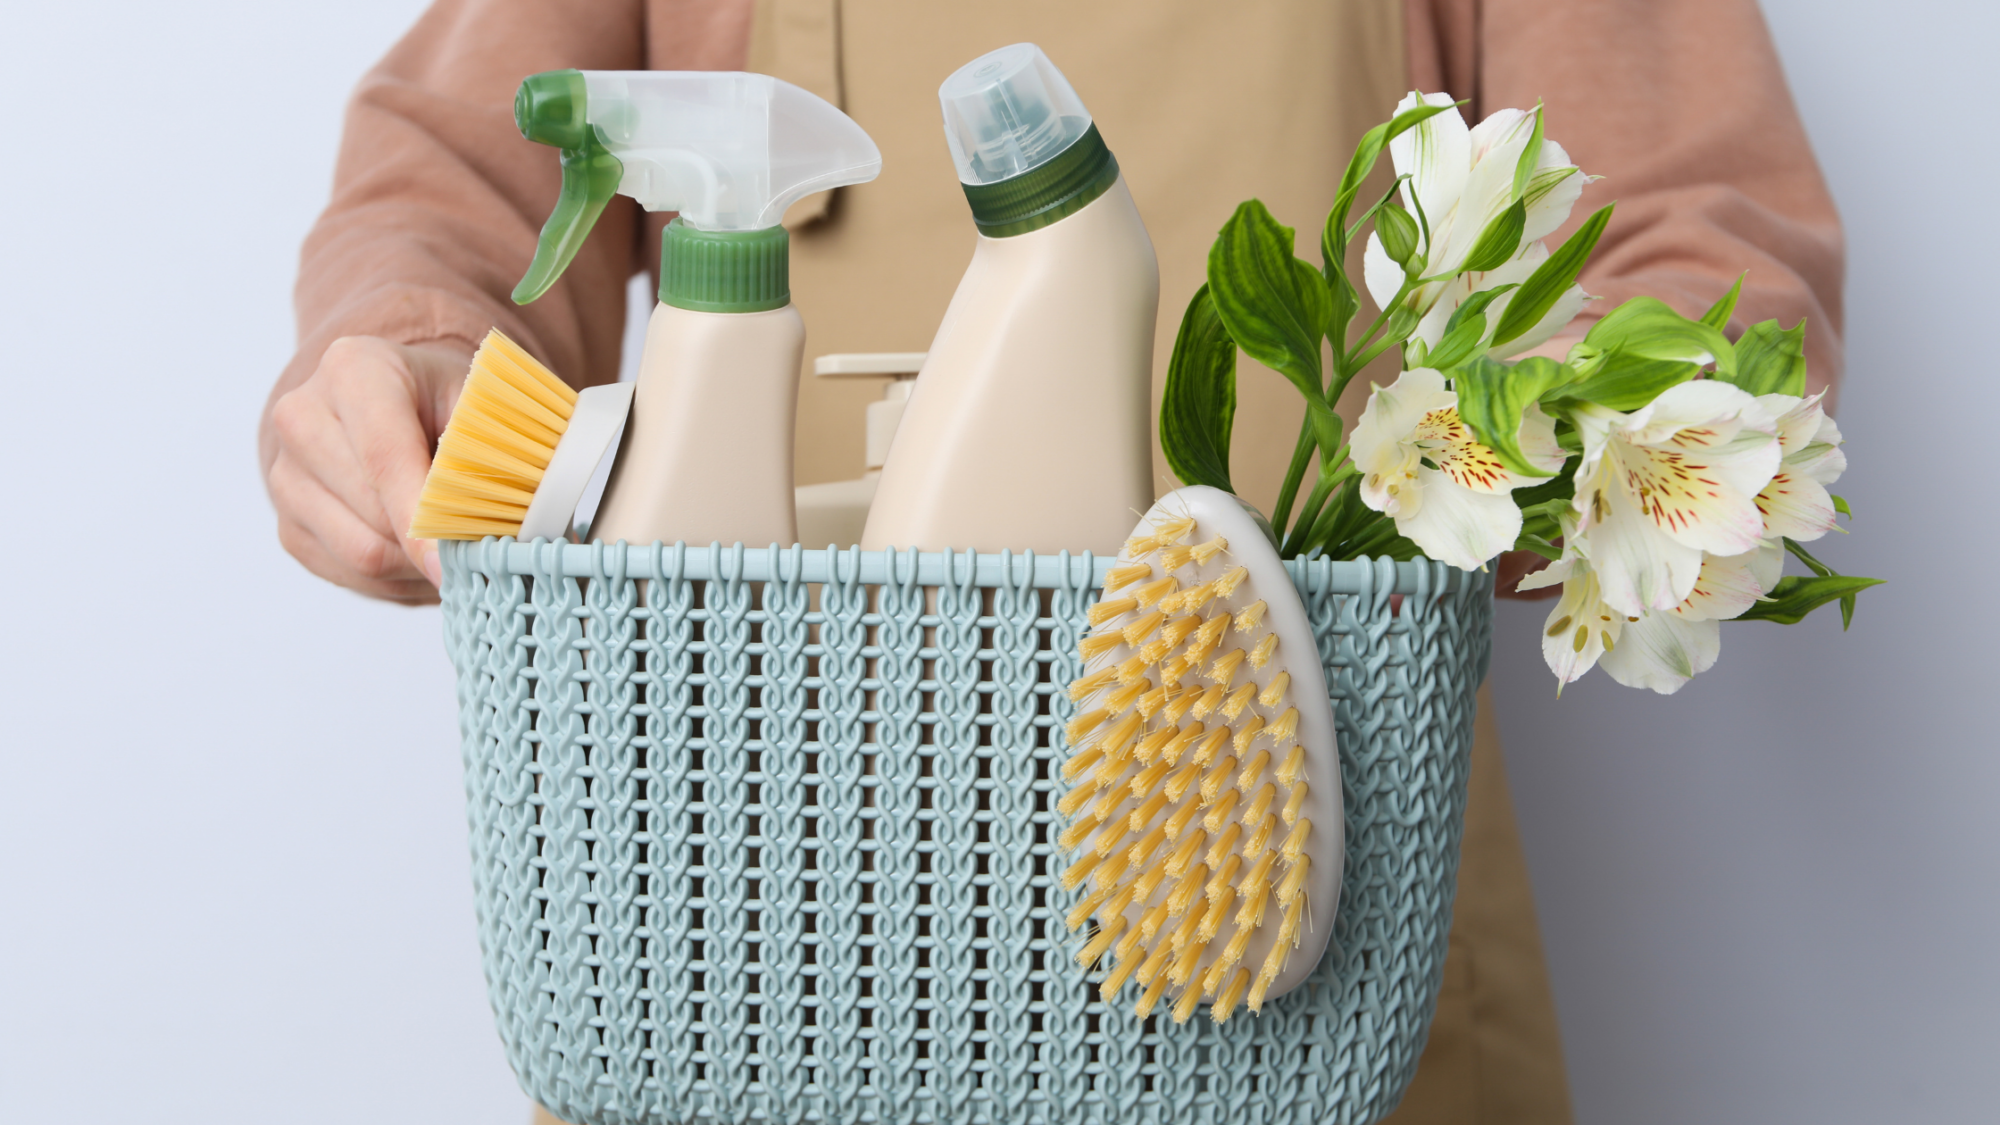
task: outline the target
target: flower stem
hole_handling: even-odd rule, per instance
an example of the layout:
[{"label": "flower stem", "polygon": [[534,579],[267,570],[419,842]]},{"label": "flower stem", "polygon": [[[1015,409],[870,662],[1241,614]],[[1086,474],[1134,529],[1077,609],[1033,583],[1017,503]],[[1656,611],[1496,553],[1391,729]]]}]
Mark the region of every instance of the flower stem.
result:
[{"label": "flower stem", "polygon": [[1282,542],[1296,496],[1316,444],[1312,419],[1309,414],[1302,418],[1301,429],[1294,452],[1275,505],[1272,522],[1274,532]]}]

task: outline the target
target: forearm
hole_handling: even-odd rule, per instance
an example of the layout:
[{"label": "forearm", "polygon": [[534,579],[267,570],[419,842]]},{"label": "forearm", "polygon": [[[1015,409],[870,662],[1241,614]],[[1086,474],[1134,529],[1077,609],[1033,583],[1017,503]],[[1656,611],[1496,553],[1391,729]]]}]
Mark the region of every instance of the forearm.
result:
[{"label": "forearm", "polygon": [[1618,209],[1581,284],[1598,298],[1567,337],[1580,334],[1587,322],[1635,295],[1655,295],[1688,315],[1699,315],[1748,270],[1731,333],[1765,319],[1807,324],[1806,346],[1814,388],[1831,388],[1839,375],[1843,253],[1839,223],[1754,0],[1405,0],[1412,84],[1470,100],[1465,112],[1473,121],[1499,108],[1545,104],[1549,131],[1583,170],[1604,180],[1587,188],[1569,223],[1549,241],[1553,248],[1597,208],[1615,200]]},{"label": "forearm", "polygon": [[[440,344],[469,351],[490,327],[500,327],[573,383],[590,384],[615,378],[624,311],[624,282],[638,266],[635,211],[622,198],[609,207],[563,280],[536,304],[516,307],[508,295],[532,256],[539,228],[559,192],[557,154],[521,139],[512,122],[513,89],[526,73],[562,68],[629,69],[644,66],[644,5],[637,0],[440,0],[359,84],[349,108],[330,203],[304,242],[295,297],[300,347],[272,390],[272,403],[310,376],[333,339],[368,335],[403,344]],[[268,413],[262,447],[267,467],[271,456]]]}]

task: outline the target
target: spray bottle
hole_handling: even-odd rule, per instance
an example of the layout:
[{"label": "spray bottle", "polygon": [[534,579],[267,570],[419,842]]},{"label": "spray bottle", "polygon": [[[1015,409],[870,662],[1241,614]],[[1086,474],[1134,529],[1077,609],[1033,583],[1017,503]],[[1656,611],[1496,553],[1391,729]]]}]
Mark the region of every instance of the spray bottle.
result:
[{"label": "spray bottle", "polygon": [[1037,46],[1023,42],[975,59],[945,80],[939,92],[949,146],[979,234],[976,249],[923,364],[882,473],[861,544],[864,549],[898,548],[1117,552],[1138,516],[1152,506],[1150,384],[1159,281],[1155,252],[1116,162],[1074,89]]},{"label": "spray bottle", "polygon": [[592,72],[570,70],[531,75],[519,87],[514,114],[524,137],[562,150],[563,185],[559,201],[541,234],[534,261],[512,296],[523,305],[542,295],[564,271],[613,193],[633,197],[648,211],[679,211],[662,236],[659,301],[650,321],[629,420],[591,535],[604,541],[790,545],[797,540],[793,492],[794,421],[805,330],[789,293],[789,235],[780,224],[787,206],[810,193],[870,181],[880,172],[880,153],[866,133],[840,110],[809,92],[768,76],[737,72]]}]

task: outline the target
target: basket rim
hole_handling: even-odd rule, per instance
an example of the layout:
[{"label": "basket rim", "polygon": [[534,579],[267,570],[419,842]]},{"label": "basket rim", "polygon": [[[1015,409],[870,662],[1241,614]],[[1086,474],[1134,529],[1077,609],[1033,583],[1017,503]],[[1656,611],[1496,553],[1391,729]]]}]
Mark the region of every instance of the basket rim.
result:
[{"label": "basket rim", "polygon": [[[834,582],[860,585],[1018,587],[1096,590],[1102,586],[1115,557],[1064,551],[1052,556],[1026,552],[923,551],[769,545],[762,547],[675,544],[575,543],[538,539],[526,544],[508,536],[477,541],[442,541],[440,547],[445,565],[492,577],[541,576],[607,580],[640,579]],[[1458,592],[1467,582],[1483,582],[1487,576],[1421,556],[1404,562],[1381,557],[1334,561],[1322,558],[1284,560],[1283,565],[1301,591],[1343,594],[1378,593],[1390,582],[1389,593],[1434,596]]]}]

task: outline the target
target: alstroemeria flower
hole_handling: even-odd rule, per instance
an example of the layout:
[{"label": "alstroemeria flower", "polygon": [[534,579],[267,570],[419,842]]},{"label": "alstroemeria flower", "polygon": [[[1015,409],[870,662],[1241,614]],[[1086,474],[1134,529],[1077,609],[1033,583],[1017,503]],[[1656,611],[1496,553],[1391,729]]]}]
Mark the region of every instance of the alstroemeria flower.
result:
[{"label": "alstroemeria flower", "polygon": [[1647,406],[1628,414],[1593,405],[1580,406],[1571,415],[1584,444],[1575,480],[1574,510],[1606,603],[1628,616],[1674,609],[1693,593],[1704,553],[1724,558],[1756,551],[1764,537],[1764,521],[1755,499],[1778,471],[1781,453],[1771,412],[1746,392],[1720,381],[1698,380],[1671,387]]},{"label": "alstroemeria flower", "polygon": [[[1514,173],[1534,130],[1534,114],[1516,109],[1501,109],[1470,130],[1455,109],[1436,115],[1389,142],[1395,171],[1411,176],[1400,189],[1406,207],[1414,218],[1420,208],[1430,236],[1418,241],[1419,276],[1429,277],[1458,270],[1490,222],[1513,204]],[[1575,168],[1560,145],[1545,136],[1525,203],[1526,222],[1518,247],[1507,262],[1485,273],[1470,273],[1419,287],[1405,301],[1421,318],[1412,338],[1436,346],[1452,313],[1470,294],[1526,280],[1550,253],[1540,241],[1559,228],[1568,217],[1588,177]],[[1587,297],[1573,285],[1535,326],[1494,354],[1501,356],[1519,354],[1551,338],[1574,318]],[[1405,282],[1404,267],[1392,260],[1372,233],[1364,253],[1364,282],[1378,305],[1387,306]],[[1449,94],[1411,94],[1398,103],[1397,112],[1424,105],[1451,105]],[[1497,325],[1514,292],[1498,297],[1486,312],[1489,329]]]},{"label": "alstroemeria flower", "polygon": [[[1510,471],[1490,448],[1478,442],[1458,414],[1456,393],[1446,389],[1441,372],[1422,367],[1404,372],[1389,388],[1375,387],[1352,436],[1351,453],[1361,474],[1360,495],[1366,506],[1392,516],[1399,531],[1432,558],[1471,571],[1515,544],[1522,526],[1522,514],[1510,494],[1514,488],[1539,480]],[[1554,473],[1564,462],[1563,452],[1555,440],[1552,420],[1535,405],[1525,413],[1520,441],[1532,464]]]},{"label": "alstroemeria flower", "polygon": [[1561,560],[1519,582],[1520,590],[1536,589],[1562,582],[1564,592],[1545,623],[1543,642],[1545,661],[1558,678],[1558,692],[1599,663],[1616,682],[1629,687],[1645,687],[1662,694],[1673,694],[1694,676],[1711,668],[1719,655],[1719,622],[1742,614],[1762,593],[1748,554],[1723,558],[1704,556],[1688,599],[1668,610],[1628,614],[1607,603],[1587,551],[1589,540],[1576,533],[1577,521],[1572,517],[1563,520],[1566,546]]},{"label": "alstroemeria flower", "polygon": [[1817,394],[1807,398],[1776,394],[1760,396],[1757,401],[1776,419],[1777,436],[1782,457],[1778,471],[1757,496],[1756,503],[1764,518],[1764,533],[1767,539],[1789,538],[1801,542],[1816,540],[1835,527],[1835,512],[1827,486],[1835,482],[1846,468],[1846,457],[1840,446],[1843,440],[1833,420],[1824,414]]}]

